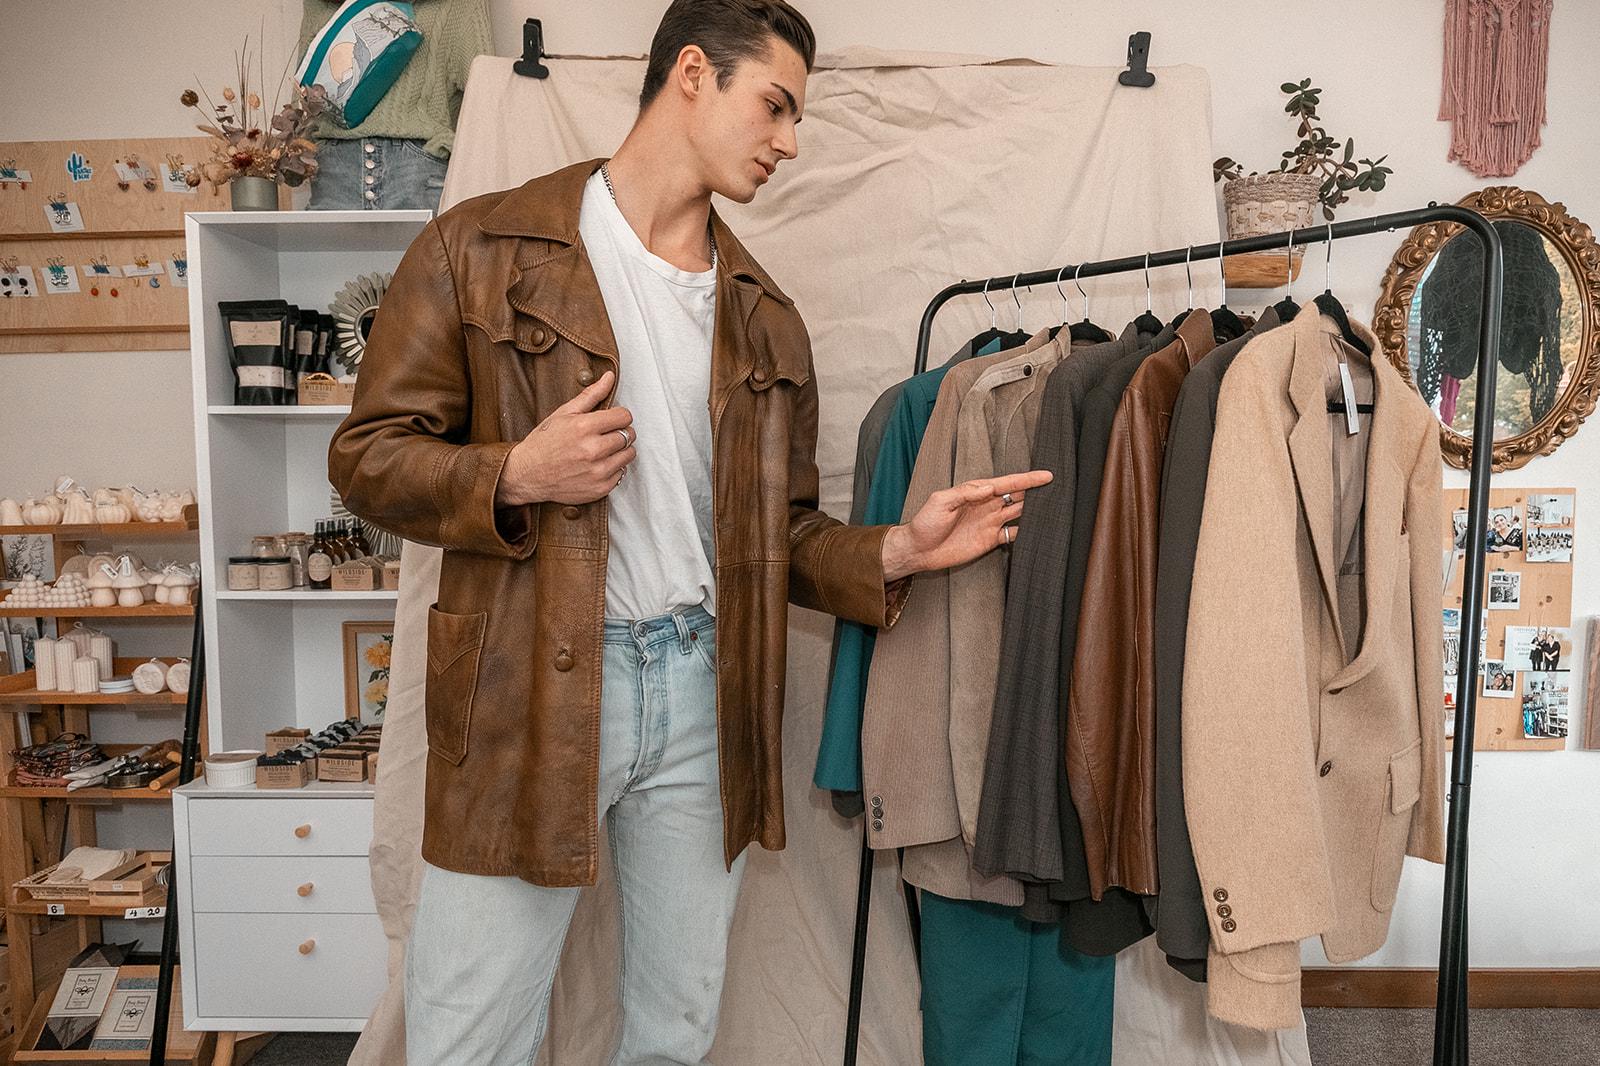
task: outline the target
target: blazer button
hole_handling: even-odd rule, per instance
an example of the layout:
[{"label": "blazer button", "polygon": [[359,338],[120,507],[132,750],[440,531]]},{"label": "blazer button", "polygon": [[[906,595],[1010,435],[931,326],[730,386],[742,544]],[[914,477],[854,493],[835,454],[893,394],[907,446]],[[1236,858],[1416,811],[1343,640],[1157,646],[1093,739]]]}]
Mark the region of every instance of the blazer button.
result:
[{"label": "blazer button", "polygon": [[565,672],[570,671],[574,665],[574,660],[568,649],[562,649],[555,658],[554,663],[555,667],[558,671]]},{"label": "blazer button", "polygon": [[875,831],[882,831],[883,827],[883,823],[881,819],[873,819],[872,826]]},{"label": "blazer button", "polygon": [[1319,770],[1319,776],[1324,777],[1329,775],[1333,767],[1332,761],[1325,761],[1321,766]]},{"label": "blazer button", "polygon": [[562,508],[563,517],[569,520],[576,520],[580,515],[579,509],[575,506],[568,505]]},{"label": "blazer button", "polygon": [[763,368],[757,367],[752,374],[752,379],[759,384],[765,382],[767,377],[765,370]]},{"label": "blazer button", "polygon": [[1218,916],[1225,919],[1230,918],[1232,913],[1231,906],[1225,904],[1217,906],[1217,912]]},{"label": "blazer button", "polygon": [[577,374],[577,379],[580,385],[586,387],[591,384],[596,379],[593,371],[586,367]]},{"label": "blazer button", "polygon": [[1237,928],[1237,923],[1231,919],[1227,919],[1221,922],[1221,927],[1223,931],[1229,933],[1234,932]]},{"label": "blazer button", "polygon": [[1225,902],[1229,897],[1227,890],[1219,887],[1213,891],[1214,899],[1220,902]]}]

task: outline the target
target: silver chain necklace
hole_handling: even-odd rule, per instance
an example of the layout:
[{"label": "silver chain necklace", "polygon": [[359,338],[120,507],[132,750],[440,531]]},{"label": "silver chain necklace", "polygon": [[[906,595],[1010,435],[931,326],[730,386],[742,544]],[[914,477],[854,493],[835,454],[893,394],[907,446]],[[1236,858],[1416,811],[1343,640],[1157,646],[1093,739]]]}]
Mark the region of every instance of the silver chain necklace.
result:
[{"label": "silver chain necklace", "polygon": [[[606,164],[602,163],[600,170],[603,180],[614,203],[617,203],[616,193]],[[715,235],[708,227],[708,237],[710,242],[711,262],[711,269],[716,268],[718,257]]]}]

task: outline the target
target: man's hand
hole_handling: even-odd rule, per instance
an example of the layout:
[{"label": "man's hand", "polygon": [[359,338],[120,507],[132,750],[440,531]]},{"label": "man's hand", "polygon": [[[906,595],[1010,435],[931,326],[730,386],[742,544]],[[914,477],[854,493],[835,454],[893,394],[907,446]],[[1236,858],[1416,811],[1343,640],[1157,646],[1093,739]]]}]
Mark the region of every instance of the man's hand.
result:
[{"label": "man's hand", "polygon": [[614,374],[609,371],[555,411],[513,448],[502,472],[495,497],[498,507],[548,501],[565,504],[587,504],[608,495],[620,482],[627,467],[636,456],[631,413],[624,407],[596,410],[612,387]]},{"label": "man's hand", "polygon": [[886,584],[917,572],[943,569],[965,564],[1014,539],[1016,529],[1009,525],[1022,515],[1024,491],[1050,483],[1052,476],[1048,471],[1038,470],[987,480],[971,481],[934,493],[908,523],[891,527],[883,545],[883,565]]}]

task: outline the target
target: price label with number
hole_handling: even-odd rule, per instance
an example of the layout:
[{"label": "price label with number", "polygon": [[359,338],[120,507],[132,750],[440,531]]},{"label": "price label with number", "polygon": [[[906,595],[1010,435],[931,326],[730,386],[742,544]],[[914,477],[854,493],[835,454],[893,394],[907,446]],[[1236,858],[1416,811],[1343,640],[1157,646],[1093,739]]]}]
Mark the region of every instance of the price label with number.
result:
[{"label": "price label with number", "polygon": [[59,903],[47,903],[46,914],[52,916],[61,916],[66,914],[66,905]]},{"label": "price label with number", "polygon": [[164,917],[166,913],[166,906],[150,906],[148,907],[131,907],[125,909],[124,919],[130,919],[151,918]]}]

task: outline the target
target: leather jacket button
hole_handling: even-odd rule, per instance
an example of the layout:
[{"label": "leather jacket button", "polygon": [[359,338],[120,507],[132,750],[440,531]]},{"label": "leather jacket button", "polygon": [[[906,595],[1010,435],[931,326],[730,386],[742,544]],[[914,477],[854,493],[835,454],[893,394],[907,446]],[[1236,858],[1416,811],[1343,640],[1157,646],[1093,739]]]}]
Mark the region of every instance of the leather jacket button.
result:
[{"label": "leather jacket button", "polygon": [[547,334],[544,328],[540,327],[536,327],[533,331],[530,338],[533,344],[537,347],[542,347],[547,339]]},{"label": "leather jacket button", "polygon": [[1321,766],[1319,770],[1319,776],[1324,777],[1329,775],[1333,767],[1332,761],[1326,761]]},{"label": "leather jacket button", "polygon": [[554,663],[555,668],[559,671],[564,672],[570,671],[574,665],[574,659],[568,650],[562,649],[555,658]]},{"label": "leather jacket button", "polygon": [[752,379],[757,383],[765,383],[767,376],[765,370],[759,367],[752,372]]},{"label": "leather jacket button", "polygon": [[1231,933],[1237,929],[1237,923],[1231,919],[1228,919],[1221,922],[1221,927],[1224,932]]},{"label": "leather jacket button", "polygon": [[577,380],[580,385],[586,387],[595,381],[595,375],[592,370],[586,367],[578,373]]},{"label": "leather jacket button", "polygon": [[579,509],[575,506],[568,505],[564,507],[562,511],[563,517],[569,520],[576,520],[580,514]]},{"label": "leather jacket button", "polygon": [[1227,889],[1218,887],[1213,893],[1214,898],[1219,902],[1225,902],[1229,897]]}]

